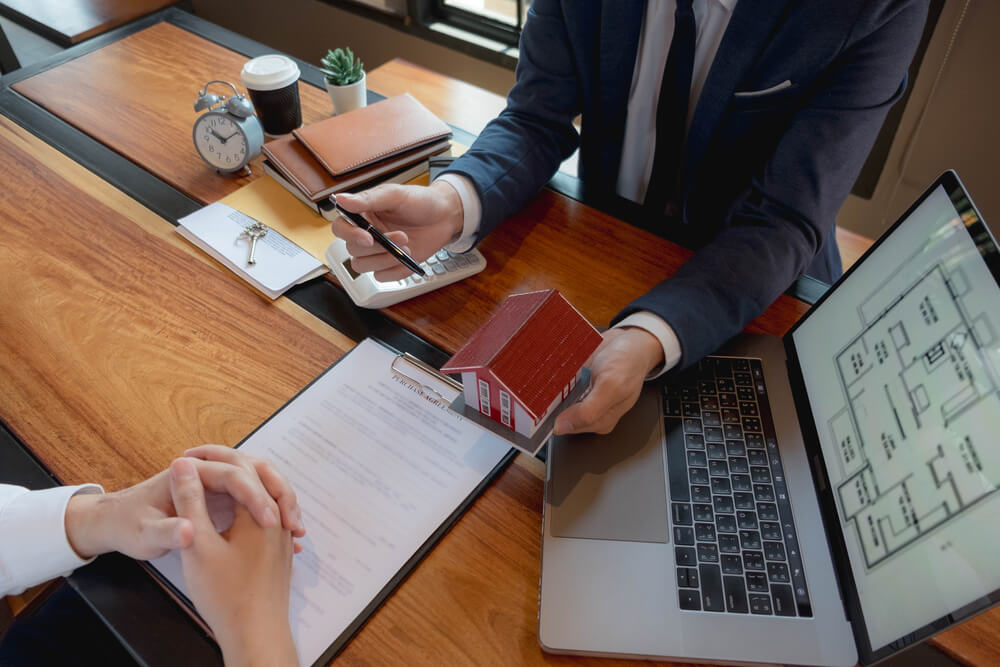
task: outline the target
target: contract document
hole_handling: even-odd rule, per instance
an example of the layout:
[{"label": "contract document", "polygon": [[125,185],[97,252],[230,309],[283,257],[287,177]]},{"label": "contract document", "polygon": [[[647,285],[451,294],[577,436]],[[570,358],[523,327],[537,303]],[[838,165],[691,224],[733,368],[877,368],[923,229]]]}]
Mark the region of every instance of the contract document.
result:
[{"label": "contract document", "polygon": [[[268,459],[287,477],[297,494],[308,534],[301,541],[305,549],[293,559],[290,618],[301,665],[324,664],[334,656],[480,492],[512,457],[514,451],[502,440],[473,425],[447,407],[459,391],[446,380],[373,339],[365,339],[244,440],[240,450]],[[178,552],[172,552],[150,564],[181,594],[187,596]]]}]

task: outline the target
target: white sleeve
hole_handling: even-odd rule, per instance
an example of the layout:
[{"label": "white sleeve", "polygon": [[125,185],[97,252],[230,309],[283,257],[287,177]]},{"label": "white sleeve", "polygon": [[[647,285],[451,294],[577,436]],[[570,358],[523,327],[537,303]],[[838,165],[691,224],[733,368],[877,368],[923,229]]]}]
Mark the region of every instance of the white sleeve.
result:
[{"label": "white sleeve", "polygon": [[657,315],[649,311],[642,311],[631,314],[618,323],[614,327],[634,327],[644,329],[658,339],[663,349],[665,362],[659,369],[655,369],[647,376],[647,380],[655,379],[675,366],[680,360],[682,351],[679,340],[671,326]]},{"label": "white sleeve", "polygon": [[463,207],[463,229],[459,238],[446,245],[447,250],[458,253],[466,252],[472,248],[475,244],[481,221],[481,202],[473,184],[466,176],[456,173],[445,173],[434,180],[446,182],[457,191]]},{"label": "white sleeve", "polygon": [[77,493],[101,493],[104,489],[94,484],[31,491],[19,486],[0,484],[0,597],[21,592],[29,587],[56,577],[65,575],[74,569],[90,562],[79,557],[70,546],[65,529],[65,512],[69,499]]}]

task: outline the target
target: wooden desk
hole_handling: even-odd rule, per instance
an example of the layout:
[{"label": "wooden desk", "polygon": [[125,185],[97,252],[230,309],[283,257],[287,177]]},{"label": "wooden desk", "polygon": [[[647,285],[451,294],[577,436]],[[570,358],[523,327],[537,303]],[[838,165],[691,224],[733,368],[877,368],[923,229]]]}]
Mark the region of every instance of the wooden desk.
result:
[{"label": "wooden desk", "polygon": [[1,0],[0,13],[55,42],[65,46],[73,45],[178,2],[178,0]]},{"label": "wooden desk", "polygon": [[[7,348],[0,364],[0,389],[13,400],[0,408],[0,416],[62,481],[95,480],[117,489],[165,466],[184,446],[203,441],[234,443],[351,343],[284,298],[271,304],[174,236],[169,224],[25,131],[0,119],[0,152],[11,166],[5,184],[15,196],[3,202],[3,218],[18,222],[0,256],[10,268],[0,298],[0,339]],[[592,663],[605,662],[546,655],[537,646],[537,587],[541,536],[542,463],[522,455],[502,474],[339,656],[346,664]],[[213,201],[242,183],[217,177],[200,162],[189,145],[193,94],[209,77],[236,79],[244,58],[170,23],[155,25],[16,84],[14,89],[200,202]],[[481,246],[491,268],[471,280],[386,311],[389,317],[451,353],[512,290],[557,286],[593,321],[604,324],[618,307],[670,273],[687,257],[686,251],[555,193],[547,192]],[[448,83],[425,70],[418,77],[401,62],[368,73],[373,89],[386,95],[402,91],[405,81],[437,95]],[[805,311],[805,305],[784,296],[750,327],[781,334]],[[303,84],[304,116],[308,123],[330,112],[323,92]],[[245,327],[278,349],[262,358],[239,342]],[[578,266],[598,267],[607,282],[598,290],[578,280]],[[115,99],[115,123],[88,110]],[[70,204],[81,213],[73,224],[59,222]],[[632,257],[630,266],[604,262],[607,255]],[[443,100],[422,100],[443,116]],[[96,246],[108,237],[110,253]],[[177,69],[164,73],[164,63],[177,63]],[[150,115],[162,121],[150,127]]]}]

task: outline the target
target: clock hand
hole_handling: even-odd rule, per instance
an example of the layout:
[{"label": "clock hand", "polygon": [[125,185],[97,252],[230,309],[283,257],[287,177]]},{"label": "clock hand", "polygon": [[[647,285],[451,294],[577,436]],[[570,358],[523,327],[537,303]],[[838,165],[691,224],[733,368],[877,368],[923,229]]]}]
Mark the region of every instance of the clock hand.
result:
[{"label": "clock hand", "polygon": [[209,128],[209,132],[218,139],[219,139],[222,144],[226,143],[229,137],[223,137],[219,134],[213,129]]}]

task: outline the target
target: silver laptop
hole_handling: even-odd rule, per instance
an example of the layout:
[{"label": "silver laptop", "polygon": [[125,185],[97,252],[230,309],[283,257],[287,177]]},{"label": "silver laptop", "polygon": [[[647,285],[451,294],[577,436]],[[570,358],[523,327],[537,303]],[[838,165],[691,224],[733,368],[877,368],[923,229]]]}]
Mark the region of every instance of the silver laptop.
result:
[{"label": "silver laptop", "polygon": [[552,652],[663,658],[733,664],[752,663],[851,665],[878,661],[1000,601],[1000,439],[1000,251],[954,172],[946,172],[784,338],[744,335],[668,384],[649,384],[635,407],[610,435],[555,438],[550,444],[547,472],[539,624],[540,645]]}]

